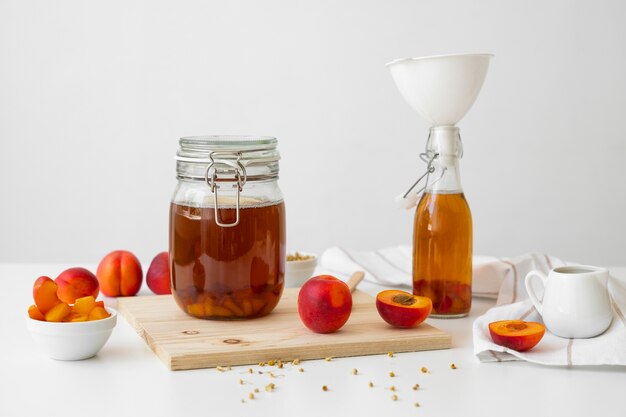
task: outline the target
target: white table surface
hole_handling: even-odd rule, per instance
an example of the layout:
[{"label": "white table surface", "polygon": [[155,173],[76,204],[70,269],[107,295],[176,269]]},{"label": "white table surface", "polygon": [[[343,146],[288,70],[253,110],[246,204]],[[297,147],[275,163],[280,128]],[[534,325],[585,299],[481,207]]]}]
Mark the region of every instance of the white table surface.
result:
[{"label": "white table surface", "polygon": [[[172,372],[167,370],[121,315],[111,338],[96,357],[84,361],[66,362],[52,360],[39,350],[26,329],[27,308],[32,302],[32,284],[39,275],[55,276],[68,266],[36,264],[21,265],[1,264],[0,279],[4,288],[0,292],[0,416],[138,416],[327,416],[331,415],[456,416],[626,416],[626,367],[587,367],[581,368],[547,367],[522,362],[480,363],[473,354],[471,325],[473,320],[493,305],[491,300],[475,299],[470,317],[462,319],[443,320],[429,319],[429,323],[450,333],[453,339],[453,349],[399,354],[391,358],[383,355],[302,362],[303,373],[289,365],[272,371],[279,377],[247,373],[249,366],[235,367],[224,373],[211,369]],[[626,268],[610,268],[614,275],[626,278]],[[365,284],[359,287],[374,295],[380,288]],[[276,391],[268,394],[263,388],[270,382],[276,383]],[[260,391],[252,401],[246,397],[256,386]],[[392,401],[391,385],[397,386],[398,401]],[[252,366],[254,370],[269,371],[268,367]],[[431,370],[427,375],[419,371],[424,366]],[[415,392],[411,388],[417,382],[421,388]],[[358,368],[358,375],[351,375],[352,368]],[[145,284],[140,294],[149,294]],[[327,385],[330,391],[322,392],[322,385]],[[396,378],[388,377],[390,371],[395,372]],[[109,306],[116,300],[106,299]],[[458,369],[449,369],[454,362]],[[375,388],[367,387],[370,380]],[[239,385],[239,378],[247,382]]]}]

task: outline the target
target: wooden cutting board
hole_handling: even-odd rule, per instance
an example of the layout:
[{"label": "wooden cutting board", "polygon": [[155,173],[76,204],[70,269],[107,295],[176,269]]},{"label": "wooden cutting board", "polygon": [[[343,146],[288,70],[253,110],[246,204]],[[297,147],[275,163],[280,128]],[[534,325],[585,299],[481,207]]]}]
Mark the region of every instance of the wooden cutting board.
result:
[{"label": "wooden cutting board", "polygon": [[277,307],[270,315],[257,319],[238,321],[219,321],[196,319],[182,312],[170,295],[118,298],[118,310],[171,371],[222,366],[255,364],[273,359],[289,360],[368,355],[385,353],[443,349],[451,347],[451,337],[446,333],[425,323],[411,329],[396,329],[385,323],[377,313],[374,298],[359,290],[353,292],[353,309],[349,320],[343,328],[333,334],[316,334],[304,327],[299,318],[297,307],[298,289],[286,289]]}]

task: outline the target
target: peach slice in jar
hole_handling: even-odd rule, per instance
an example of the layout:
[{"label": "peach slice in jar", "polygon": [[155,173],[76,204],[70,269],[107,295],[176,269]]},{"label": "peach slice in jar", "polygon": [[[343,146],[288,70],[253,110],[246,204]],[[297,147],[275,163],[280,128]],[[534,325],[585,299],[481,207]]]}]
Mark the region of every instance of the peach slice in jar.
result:
[{"label": "peach slice in jar", "polygon": [[545,333],[545,325],[535,322],[527,322],[520,320],[503,320],[490,323],[489,328],[490,334],[492,339],[496,344],[521,352],[529,350],[539,343]]}]

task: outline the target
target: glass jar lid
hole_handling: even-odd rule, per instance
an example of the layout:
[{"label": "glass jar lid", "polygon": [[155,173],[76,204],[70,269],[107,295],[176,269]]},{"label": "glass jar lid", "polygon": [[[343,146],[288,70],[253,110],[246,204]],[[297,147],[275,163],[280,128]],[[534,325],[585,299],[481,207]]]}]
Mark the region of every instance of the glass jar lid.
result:
[{"label": "glass jar lid", "polygon": [[177,155],[195,157],[201,156],[202,154],[206,155],[213,151],[223,150],[248,152],[275,149],[277,143],[277,139],[273,137],[257,136],[225,136],[218,135],[214,136],[198,136],[184,137],[180,138],[180,149]]},{"label": "glass jar lid", "polygon": [[[179,140],[179,148],[176,155],[177,165],[177,179],[188,181],[205,181],[213,197],[216,223],[222,227],[235,227],[239,222],[240,197],[246,182],[260,182],[275,181],[278,177],[280,156],[277,148],[277,139],[272,137],[252,136],[199,136],[195,137],[184,137]],[[219,201],[218,194],[231,193],[234,191],[236,218],[233,223],[221,223],[219,216]]]},{"label": "glass jar lid", "polygon": [[277,149],[277,139],[273,137],[255,136],[195,136],[179,138],[179,148],[176,155],[177,165],[177,178],[182,179],[204,181],[209,168],[218,170],[218,172],[236,169],[245,170],[246,181],[262,181],[273,180],[278,177],[280,155]]}]

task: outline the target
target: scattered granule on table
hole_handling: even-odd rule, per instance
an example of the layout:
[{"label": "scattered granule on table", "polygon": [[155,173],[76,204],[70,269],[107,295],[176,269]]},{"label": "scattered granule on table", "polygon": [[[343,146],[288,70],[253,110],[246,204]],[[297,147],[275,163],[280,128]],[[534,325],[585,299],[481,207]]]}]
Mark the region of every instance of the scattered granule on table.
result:
[{"label": "scattered granule on table", "polygon": [[420,407],[420,404],[417,402],[415,402],[414,405],[414,407]]},{"label": "scattered granule on table", "polygon": [[411,388],[416,391],[417,390],[421,387],[420,386],[419,384],[416,384]]},{"label": "scattered granule on table", "polygon": [[323,385],[322,388],[323,391],[328,391],[328,387],[325,385]]},{"label": "scattered granule on table", "polygon": [[299,365],[300,363],[300,359],[296,359],[298,358],[294,359],[292,362],[292,365]]},{"label": "scattered granule on table", "polygon": [[388,358],[389,357],[394,357],[394,352],[390,351],[387,353]]},{"label": "scattered granule on table", "polygon": [[455,370],[457,369],[457,365],[456,367],[455,363],[453,363],[450,365],[450,369]]},{"label": "scattered granule on table", "polygon": [[397,401],[398,400],[398,396],[395,394],[393,394],[391,398],[393,401]]},{"label": "scattered granule on table", "polygon": [[389,377],[394,377],[397,375],[392,371],[390,372],[389,373]]},{"label": "scattered granule on table", "polygon": [[356,375],[358,374],[358,370],[355,368],[353,368],[351,372],[353,374],[351,375]]},{"label": "scattered granule on table", "polygon": [[328,357],[327,358],[326,356],[325,361],[329,362],[334,358],[331,356]]},{"label": "scattered granule on table", "polygon": [[265,388],[265,391],[269,392],[273,392],[275,389],[275,384],[273,383],[268,384]]},{"label": "scattered granule on table", "polygon": [[374,387],[374,385],[372,381],[369,381],[368,385],[370,388]]},{"label": "scattered granule on table", "polygon": [[304,369],[303,368],[299,368],[299,372],[304,372]]},{"label": "scattered granule on table", "polygon": [[428,368],[424,367],[422,367],[421,370],[422,373],[429,373],[429,372]]}]

